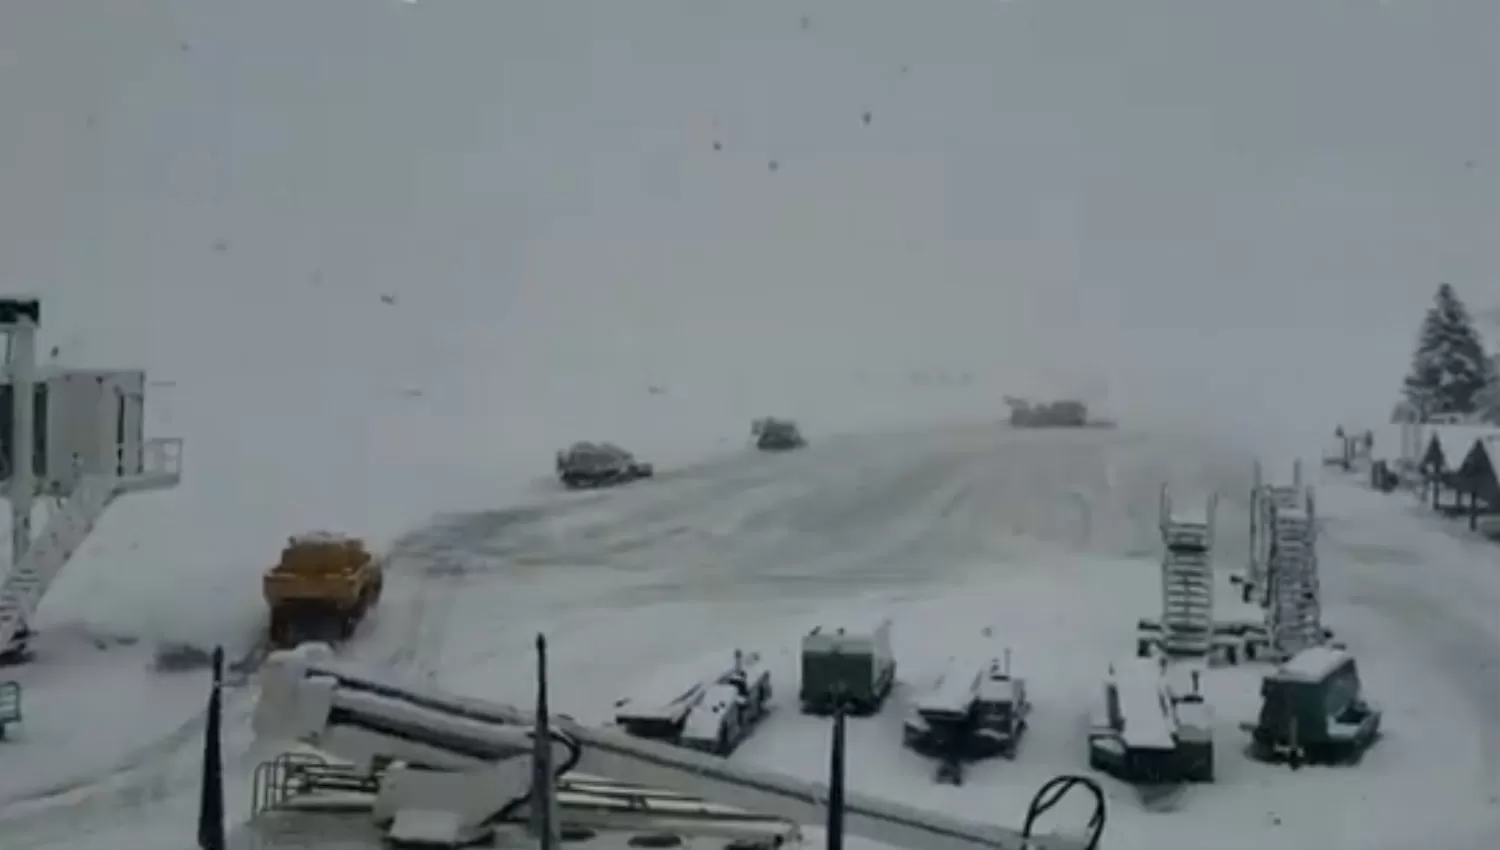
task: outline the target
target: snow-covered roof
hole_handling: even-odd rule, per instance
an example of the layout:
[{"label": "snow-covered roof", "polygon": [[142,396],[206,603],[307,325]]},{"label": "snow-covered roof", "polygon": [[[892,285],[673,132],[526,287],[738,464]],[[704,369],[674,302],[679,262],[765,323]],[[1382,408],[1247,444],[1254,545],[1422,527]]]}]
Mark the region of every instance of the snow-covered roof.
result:
[{"label": "snow-covered roof", "polygon": [[1126,659],[1115,664],[1114,683],[1124,724],[1121,737],[1130,749],[1175,749],[1174,726],[1163,689],[1162,675],[1156,661],[1149,659]]},{"label": "snow-covered roof", "polygon": [[809,631],[804,637],[802,643],[802,651],[825,652],[837,649],[842,652],[873,653],[881,651],[888,639],[892,620],[883,616],[871,616],[870,620],[854,620],[833,627],[819,626]]},{"label": "snow-covered roof", "polygon": [[616,703],[616,716],[645,717],[676,717],[696,703],[703,690],[733,668],[732,658],[717,655],[696,659],[684,664],[671,666],[658,672],[639,684],[630,695]]},{"label": "snow-covered roof", "polygon": [[891,618],[886,614],[873,612],[848,616],[840,621],[828,624],[820,624],[809,630],[809,634],[834,634],[843,633],[850,636],[869,636],[891,623]]},{"label": "snow-covered roof", "polygon": [[919,712],[955,713],[966,711],[974,698],[974,687],[979,671],[965,659],[951,658],[929,691],[921,695],[915,702]]},{"label": "snow-covered roof", "polygon": [[[1476,442],[1475,446],[1471,448],[1471,454],[1476,451],[1482,451],[1489,462],[1492,479],[1492,483],[1500,485],[1500,433],[1480,437]],[[1470,460],[1467,455],[1465,461]]]},{"label": "snow-covered roof", "polygon": [[1484,425],[1466,425],[1426,425],[1426,435],[1422,442],[1423,452],[1432,440],[1436,441],[1443,454],[1447,470],[1455,470],[1478,440],[1500,436],[1500,427]]},{"label": "snow-covered roof", "polygon": [[711,741],[717,738],[721,729],[725,712],[733,705],[738,695],[736,689],[730,684],[715,684],[705,689],[701,698],[688,714],[683,726],[682,736],[686,739]]},{"label": "snow-covered roof", "polygon": [[1299,653],[1283,664],[1276,673],[1277,678],[1288,681],[1313,682],[1321,681],[1351,657],[1347,652],[1324,646],[1310,648]]},{"label": "snow-covered roof", "polygon": [[975,693],[980,700],[987,703],[994,703],[1010,701],[1015,701],[1018,688],[1018,683],[1013,679],[992,674],[982,677],[978,682]]}]

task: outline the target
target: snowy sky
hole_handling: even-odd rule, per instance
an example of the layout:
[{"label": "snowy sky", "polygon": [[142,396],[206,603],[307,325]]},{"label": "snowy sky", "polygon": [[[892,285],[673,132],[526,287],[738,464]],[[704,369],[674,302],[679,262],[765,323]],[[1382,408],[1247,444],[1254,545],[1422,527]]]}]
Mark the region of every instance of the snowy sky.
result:
[{"label": "snowy sky", "polygon": [[[540,404],[561,383],[809,382],[855,369],[949,368],[982,374],[1025,393],[1109,389],[1124,416],[1192,415],[1242,436],[1386,414],[1435,283],[1447,279],[1480,310],[1500,302],[1500,57],[1500,5],[1488,0],[1064,0],[907,2],[490,2],[18,0],[0,8],[0,279],[49,297],[51,331],[75,360],[125,358],[201,387],[227,373],[244,383],[198,391],[221,415],[235,398],[279,399],[349,381],[440,384],[461,391],[474,415],[500,421],[502,408]],[[326,419],[361,414],[330,397]],[[399,309],[381,309],[378,293],[398,293]],[[331,327],[360,329],[331,346]]]}]

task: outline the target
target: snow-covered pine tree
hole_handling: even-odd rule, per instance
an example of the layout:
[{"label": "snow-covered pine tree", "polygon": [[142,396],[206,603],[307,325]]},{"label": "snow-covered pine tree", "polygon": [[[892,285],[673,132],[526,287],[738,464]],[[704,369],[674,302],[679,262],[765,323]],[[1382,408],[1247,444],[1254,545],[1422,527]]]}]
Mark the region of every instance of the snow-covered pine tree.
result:
[{"label": "snow-covered pine tree", "polygon": [[1436,292],[1434,305],[1428,311],[1422,323],[1411,371],[1404,383],[1404,396],[1423,420],[1435,414],[1475,415],[1485,400],[1485,392],[1494,380],[1494,366],[1465,306],[1448,283],[1442,283]]},{"label": "snow-covered pine tree", "polygon": [[1478,394],[1476,399],[1477,411],[1480,417],[1489,424],[1500,425],[1500,354],[1491,358],[1491,364],[1489,384]]}]

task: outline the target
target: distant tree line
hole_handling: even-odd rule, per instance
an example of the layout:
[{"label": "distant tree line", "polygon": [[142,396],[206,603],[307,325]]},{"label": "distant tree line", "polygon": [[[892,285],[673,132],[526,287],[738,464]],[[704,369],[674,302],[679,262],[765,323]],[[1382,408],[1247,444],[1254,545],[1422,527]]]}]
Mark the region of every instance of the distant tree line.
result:
[{"label": "distant tree line", "polygon": [[1500,423],[1500,359],[1490,356],[1468,310],[1449,283],[1441,283],[1421,324],[1410,371],[1402,385],[1402,398],[1393,418],[1398,421],[1447,421]]}]

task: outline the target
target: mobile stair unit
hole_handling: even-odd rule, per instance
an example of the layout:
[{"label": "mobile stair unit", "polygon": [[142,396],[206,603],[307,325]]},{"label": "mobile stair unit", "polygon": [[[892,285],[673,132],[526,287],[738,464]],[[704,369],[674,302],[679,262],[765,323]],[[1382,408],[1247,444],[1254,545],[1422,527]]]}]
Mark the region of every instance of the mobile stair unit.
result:
[{"label": "mobile stair unit", "polygon": [[1250,559],[1245,574],[1234,578],[1241,586],[1243,600],[1264,608],[1264,646],[1270,660],[1283,661],[1306,649],[1330,642],[1333,634],[1322,624],[1319,581],[1316,552],[1317,522],[1313,490],[1303,484],[1301,462],[1294,465],[1292,486],[1265,484],[1259,463],[1254,468],[1254,486],[1251,494]]},{"label": "mobile stair unit", "polygon": [[1160,502],[1160,525],[1164,546],[1161,574],[1162,614],[1159,624],[1142,621],[1141,650],[1153,644],[1166,656],[1185,658],[1207,658],[1213,652],[1215,643],[1213,570],[1212,553],[1217,495],[1211,495],[1207,500],[1202,515],[1174,511],[1167,488],[1163,485]]},{"label": "mobile stair unit", "polygon": [[1249,560],[1245,574],[1235,577],[1235,582],[1241,585],[1243,601],[1266,607],[1270,606],[1270,567],[1275,544],[1276,515],[1278,510],[1294,510],[1303,504],[1304,491],[1301,461],[1293,465],[1293,481],[1290,486],[1267,484],[1264,480],[1261,464],[1257,461],[1254,466],[1250,505]]},{"label": "mobile stair unit", "polygon": [[[38,369],[35,358],[35,336],[41,317],[39,301],[28,298],[0,298],[0,332],[6,335],[5,374],[0,393],[0,456],[4,461],[5,494],[12,507],[12,558],[0,577],[0,662],[16,662],[29,657],[29,625],[45,593],[115,499],[127,493],[174,488],[180,481],[182,440],[143,438],[145,372],[131,370]],[[40,533],[33,539],[30,531],[36,498],[50,499],[54,507]]]},{"label": "mobile stair unit", "polygon": [[1329,637],[1321,622],[1321,596],[1315,547],[1316,537],[1316,515],[1314,498],[1310,488],[1270,488],[1264,530],[1268,539],[1267,576],[1267,627],[1272,657],[1278,661],[1289,659],[1305,650],[1322,645]]}]

